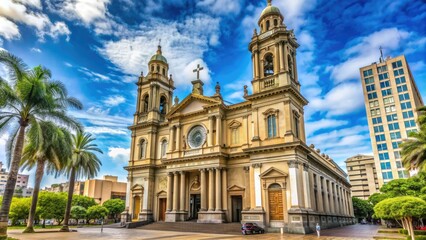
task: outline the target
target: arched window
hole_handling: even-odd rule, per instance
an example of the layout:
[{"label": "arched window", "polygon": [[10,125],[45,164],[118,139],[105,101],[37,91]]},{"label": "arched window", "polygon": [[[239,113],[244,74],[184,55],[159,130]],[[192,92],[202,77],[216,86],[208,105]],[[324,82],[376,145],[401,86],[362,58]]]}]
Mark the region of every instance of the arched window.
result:
[{"label": "arched window", "polygon": [[270,185],[269,188],[270,189],[280,189],[281,187],[279,184],[275,183],[274,183]]},{"label": "arched window", "polygon": [[266,30],[267,32],[270,28],[270,23],[268,19],[266,22]]},{"label": "arched window", "polygon": [[146,149],[147,141],[146,143],[145,139],[141,139],[139,142],[139,159],[144,159],[146,154]]},{"label": "arched window", "polygon": [[262,33],[263,31],[263,24],[261,24],[260,29]]},{"label": "arched window", "polygon": [[149,99],[149,95],[148,94],[146,95],[145,96],[143,100],[143,111],[144,113],[148,112]]},{"label": "arched window", "polygon": [[160,68],[161,67],[157,66],[157,73],[160,73]]},{"label": "arched window", "polygon": [[293,63],[292,57],[289,55],[288,56],[288,69],[291,77],[294,78]]},{"label": "arched window", "polygon": [[277,136],[276,120],[276,116],[274,115],[270,115],[267,117],[268,133],[268,138],[272,138]]},{"label": "arched window", "polygon": [[161,143],[161,158],[166,158],[167,149],[168,145],[168,143],[166,139],[164,139]]},{"label": "arched window", "polygon": [[166,75],[166,73],[164,67],[162,70],[162,73],[165,77]]},{"label": "arched window", "polygon": [[166,114],[167,108],[167,102],[165,97],[163,96],[161,96],[160,99],[160,106],[159,111],[160,109],[160,114]]},{"label": "arched window", "polygon": [[269,53],[269,54],[266,55],[264,59],[264,76],[269,76],[274,74],[274,68],[273,59],[273,55]]},{"label": "arched window", "polygon": [[298,138],[300,137],[300,133],[299,118],[296,116],[294,116],[294,124],[295,130],[294,128],[295,133],[295,137]]},{"label": "arched window", "polygon": [[278,24],[278,20],[276,19],[274,19],[274,26],[276,27]]},{"label": "arched window", "polygon": [[154,72],[154,65],[151,65],[151,72]]}]

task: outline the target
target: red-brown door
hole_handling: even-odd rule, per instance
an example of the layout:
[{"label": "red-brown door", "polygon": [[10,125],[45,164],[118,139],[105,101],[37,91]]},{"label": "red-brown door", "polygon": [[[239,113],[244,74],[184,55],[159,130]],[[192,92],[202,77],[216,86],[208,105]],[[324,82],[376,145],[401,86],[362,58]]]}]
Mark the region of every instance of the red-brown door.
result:
[{"label": "red-brown door", "polygon": [[159,201],[159,221],[165,221],[166,205],[166,198],[160,198]]}]

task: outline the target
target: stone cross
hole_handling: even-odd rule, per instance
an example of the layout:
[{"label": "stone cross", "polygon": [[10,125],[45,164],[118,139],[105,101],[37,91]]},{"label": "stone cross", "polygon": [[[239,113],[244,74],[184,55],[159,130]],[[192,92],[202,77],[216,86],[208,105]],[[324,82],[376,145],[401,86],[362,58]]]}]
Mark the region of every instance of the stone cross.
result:
[{"label": "stone cross", "polygon": [[197,68],[193,70],[193,72],[197,72],[197,79],[195,80],[200,80],[200,79],[199,75],[200,71],[204,69],[203,67],[200,67],[200,64],[197,64]]}]

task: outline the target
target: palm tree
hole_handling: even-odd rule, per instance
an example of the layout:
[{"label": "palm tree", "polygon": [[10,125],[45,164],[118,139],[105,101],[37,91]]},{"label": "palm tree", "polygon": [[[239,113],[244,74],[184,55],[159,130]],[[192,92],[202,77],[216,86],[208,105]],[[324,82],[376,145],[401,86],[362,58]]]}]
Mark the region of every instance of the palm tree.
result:
[{"label": "palm tree", "polygon": [[70,212],[74,188],[75,178],[92,178],[96,176],[102,164],[95,153],[95,152],[104,153],[92,142],[96,140],[91,134],[78,131],[77,134],[72,137],[73,143],[73,153],[72,158],[66,168],[66,173],[69,178],[69,184],[68,199],[65,214],[64,220],[64,224],[60,231],[69,231],[68,223],[70,216]]},{"label": "palm tree", "polygon": [[31,169],[36,166],[36,172],[35,183],[33,192],[31,206],[27,226],[23,233],[33,233],[34,231],[33,225],[41,182],[46,168],[47,174],[53,174],[58,175],[61,170],[66,166],[67,160],[71,158],[72,152],[72,140],[71,135],[67,129],[62,127],[59,127],[54,123],[50,121],[40,122],[40,124],[31,126],[27,134],[27,139],[21,161],[21,163],[24,168]]},{"label": "palm tree", "polygon": [[426,171],[426,126],[422,126],[419,132],[411,132],[410,137],[401,144],[402,161],[406,169],[411,170],[409,169],[414,169],[418,168],[420,172],[421,171]]},{"label": "palm tree", "polygon": [[51,80],[51,74],[49,70],[40,66],[36,67],[31,70],[25,65],[21,59],[5,51],[0,51],[0,63],[5,64],[9,71],[9,81],[0,78],[0,131],[10,131],[11,134],[6,146],[7,158],[10,168],[8,177],[0,210],[0,238],[7,236],[7,231],[9,212],[12,198],[14,193],[24,142],[27,126],[38,125],[40,120],[52,120],[60,124],[76,129],[81,129],[80,124],[70,117],[66,115],[66,108],[71,107],[81,109],[82,105],[77,99],[68,97],[65,86],[61,82]]}]

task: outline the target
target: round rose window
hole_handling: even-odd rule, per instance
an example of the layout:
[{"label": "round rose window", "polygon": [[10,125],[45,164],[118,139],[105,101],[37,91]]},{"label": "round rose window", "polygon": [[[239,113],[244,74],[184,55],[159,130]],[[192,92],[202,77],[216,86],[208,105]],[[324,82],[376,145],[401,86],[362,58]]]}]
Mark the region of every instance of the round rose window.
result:
[{"label": "round rose window", "polygon": [[190,131],[188,135],[188,145],[192,148],[199,148],[203,145],[206,140],[206,131],[204,127],[198,125],[198,126],[193,127]]}]

